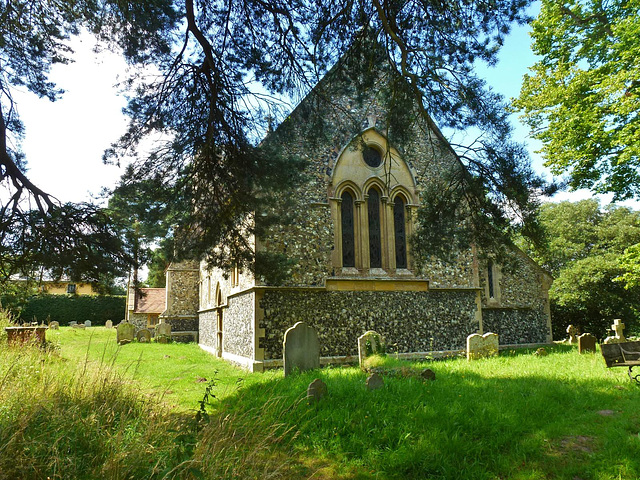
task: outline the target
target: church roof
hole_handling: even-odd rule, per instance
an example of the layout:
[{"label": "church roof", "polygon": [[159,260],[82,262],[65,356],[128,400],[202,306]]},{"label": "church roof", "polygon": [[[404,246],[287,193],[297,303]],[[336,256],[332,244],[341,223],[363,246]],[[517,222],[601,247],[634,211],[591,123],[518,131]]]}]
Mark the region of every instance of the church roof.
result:
[{"label": "church roof", "polygon": [[140,288],[135,313],[146,313],[151,314],[156,313],[161,314],[166,308],[166,292],[165,288]]}]

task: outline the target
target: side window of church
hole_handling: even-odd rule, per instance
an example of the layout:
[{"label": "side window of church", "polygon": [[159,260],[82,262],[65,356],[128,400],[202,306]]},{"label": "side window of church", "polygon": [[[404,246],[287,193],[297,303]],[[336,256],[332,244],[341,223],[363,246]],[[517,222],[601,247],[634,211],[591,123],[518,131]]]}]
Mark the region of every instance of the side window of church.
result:
[{"label": "side window of church", "polygon": [[394,203],[394,208],[393,212],[394,222],[395,247],[396,261],[396,268],[407,268],[407,255],[406,242],[405,219],[405,202],[401,196],[396,196]]},{"label": "side window of church", "polygon": [[350,193],[345,191],[341,197],[342,240],[342,261],[343,267],[355,267],[355,246],[354,223],[354,204],[353,197]]},{"label": "side window of church", "polygon": [[492,260],[488,260],[487,271],[487,276],[488,284],[489,298],[493,299],[495,296],[494,273],[494,265]]},{"label": "side window of church", "polygon": [[76,292],[76,285],[74,284],[68,284],[67,287],[67,293],[70,294],[75,294]]},{"label": "side window of church", "polygon": [[368,212],[369,236],[370,268],[381,268],[382,266],[381,228],[380,223],[380,194],[375,188],[371,188],[368,193]]}]

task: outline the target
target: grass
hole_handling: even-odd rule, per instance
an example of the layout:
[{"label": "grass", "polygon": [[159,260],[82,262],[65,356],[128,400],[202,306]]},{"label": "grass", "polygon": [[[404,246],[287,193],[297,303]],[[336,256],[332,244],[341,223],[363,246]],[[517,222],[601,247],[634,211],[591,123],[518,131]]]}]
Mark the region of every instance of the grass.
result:
[{"label": "grass", "polygon": [[[485,479],[539,479],[628,480],[640,478],[640,387],[629,381],[624,368],[606,369],[600,354],[579,355],[574,347],[562,345],[548,348],[549,356],[533,356],[531,350],[501,352],[499,357],[471,362],[461,359],[405,363],[390,357],[375,360],[377,368],[433,369],[437,380],[424,382],[413,376],[384,376],[385,387],[371,392],[364,387],[367,374],[354,367],[333,367],[284,378],[281,371],[251,375],[222,362],[192,345],[131,344],[117,348],[114,331],[94,328],[85,330],[62,329],[47,335],[58,347],[45,354],[36,349],[0,349],[0,478],[142,478]],[[306,387],[316,377],[327,383],[329,396],[315,405],[305,401]],[[197,423],[194,416],[208,387],[216,397]]]}]

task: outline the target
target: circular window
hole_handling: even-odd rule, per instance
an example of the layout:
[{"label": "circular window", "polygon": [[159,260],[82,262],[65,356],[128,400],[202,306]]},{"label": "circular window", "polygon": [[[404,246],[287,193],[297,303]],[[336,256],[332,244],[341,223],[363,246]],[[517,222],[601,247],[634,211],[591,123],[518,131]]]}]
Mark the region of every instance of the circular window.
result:
[{"label": "circular window", "polygon": [[377,149],[371,146],[366,146],[363,151],[363,158],[366,164],[371,167],[378,167],[382,162],[382,157],[381,152]]}]

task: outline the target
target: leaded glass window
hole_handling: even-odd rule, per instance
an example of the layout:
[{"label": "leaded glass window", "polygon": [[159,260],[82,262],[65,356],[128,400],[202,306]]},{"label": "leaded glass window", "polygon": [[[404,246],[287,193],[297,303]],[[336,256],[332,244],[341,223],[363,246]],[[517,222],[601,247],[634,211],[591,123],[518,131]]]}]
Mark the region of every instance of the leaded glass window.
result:
[{"label": "leaded glass window", "polygon": [[495,298],[494,276],[494,272],[493,263],[491,260],[488,261],[487,272],[488,287],[489,293],[489,298]]},{"label": "leaded glass window", "polygon": [[380,219],[380,195],[378,191],[373,188],[369,190],[368,197],[368,212],[369,236],[370,268],[382,268],[381,230]]},{"label": "leaded glass window", "polygon": [[342,236],[342,267],[355,267],[355,249],[354,226],[354,206],[353,197],[349,192],[345,191],[341,197],[341,214]]},{"label": "leaded glass window", "polygon": [[394,202],[394,226],[395,244],[396,268],[407,268],[406,232],[405,229],[405,203],[401,197],[397,196]]}]

